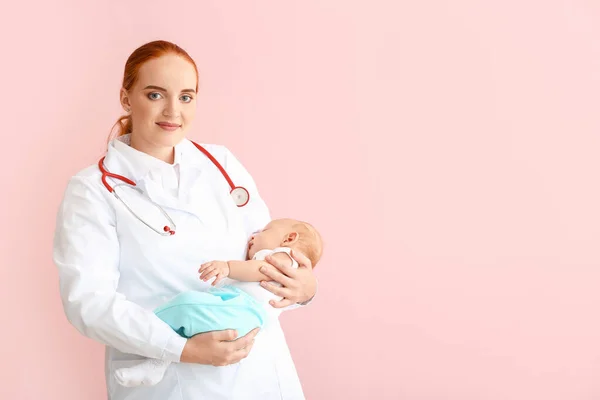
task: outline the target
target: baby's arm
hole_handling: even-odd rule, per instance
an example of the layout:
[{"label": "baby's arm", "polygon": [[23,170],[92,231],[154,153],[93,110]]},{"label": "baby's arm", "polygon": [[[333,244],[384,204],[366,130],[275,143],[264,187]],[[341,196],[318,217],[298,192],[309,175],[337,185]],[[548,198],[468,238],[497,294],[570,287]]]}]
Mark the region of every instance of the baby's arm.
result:
[{"label": "baby's arm", "polygon": [[227,262],[229,269],[229,278],[234,279],[239,281],[250,282],[257,282],[263,280],[270,279],[265,275],[259,271],[260,267],[269,264],[264,261],[258,260],[248,260],[246,261],[232,260]]},{"label": "baby's arm", "polygon": [[[242,261],[232,260],[234,261],[228,261],[230,271],[229,276],[231,278],[239,281],[252,282],[257,282],[265,280],[269,281],[271,279],[259,271],[260,267],[270,265],[265,261],[254,260]],[[284,262],[288,262],[288,266],[292,266],[292,260],[286,253],[278,252],[271,255],[274,259]]]},{"label": "baby's arm", "polygon": [[[226,277],[240,281],[251,282],[257,282],[265,280],[270,280],[270,278],[259,271],[260,267],[269,265],[266,261],[258,260],[251,260],[243,261],[237,260],[227,261],[214,261],[203,264],[199,271],[201,274],[200,279],[207,281],[215,276],[216,278],[212,284],[213,286]],[[275,253],[270,256],[275,259],[292,265],[292,261],[287,253]]]}]

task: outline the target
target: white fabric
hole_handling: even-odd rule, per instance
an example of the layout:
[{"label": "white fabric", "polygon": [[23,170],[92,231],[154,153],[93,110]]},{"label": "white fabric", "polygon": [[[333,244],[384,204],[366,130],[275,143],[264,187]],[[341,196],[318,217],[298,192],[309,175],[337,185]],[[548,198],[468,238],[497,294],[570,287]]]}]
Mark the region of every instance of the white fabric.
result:
[{"label": "white fabric", "polygon": [[[158,171],[162,167],[146,159],[146,155],[112,140],[104,163],[110,171],[133,179],[153,200],[164,208],[178,226],[174,236],[160,236],[138,221],[101,183],[101,174],[96,164],[86,168],[70,179],[57,218],[53,258],[59,272],[61,297],[67,318],[82,334],[106,345],[106,375],[109,400],[132,400],[261,399],[303,399],[302,389],[281,328],[276,319],[262,329],[249,356],[240,364],[221,367],[178,362],[186,341],[152,313],[153,309],[183,291],[207,289],[210,284],[200,281],[197,270],[202,263],[214,260],[244,259],[247,240],[252,232],[262,229],[270,220],[268,209],[258,193],[253,179],[237,159],[225,147],[218,145],[203,145],[223,166],[235,184],[246,187],[250,193],[250,203],[239,209],[229,195],[230,188],[217,167],[186,138],[176,148],[176,164],[179,168],[178,191],[169,193],[169,178]],[[136,364],[146,357],[175,361],[157,386],[128,388],[116,384],[113,373],[116,369]],[[167,164],[165,170],[176,168]]]},{"label": "white fabric", "polygon": [[157,185],[162,186],[163,190],[173,197],[178,197],[179,180],[180,172],[180,164],[183,141],[175,147],[174,158],[174,163],[170,164],[130,147],[130,135],[126,135],[113,142],[113,144],[116,150],[125,156],[139,174],[148,173],[150,179],[157,183]]}]

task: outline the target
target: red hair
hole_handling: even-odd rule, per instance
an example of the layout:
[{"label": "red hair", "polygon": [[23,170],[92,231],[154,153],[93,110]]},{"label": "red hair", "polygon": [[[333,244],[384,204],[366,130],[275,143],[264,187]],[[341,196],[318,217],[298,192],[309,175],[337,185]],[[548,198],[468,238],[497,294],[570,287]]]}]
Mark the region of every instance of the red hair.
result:
[{"label": "red hair", "polygon": [[[167,54],[175,54],[189,61],[195,69],[197,78],[199,77],[197,66],[194,61],[185,50],[173,43],[167,41],[159,40],[144,44],[135,50],[128,58],[125,65],[122,87],[129,91],[134,86],[137,81],[140,67],[149,60],[155,59]],[[110,140],[115,127],[118,125],[118,129],[116,137],[131,133],[132,129],[132,123],[130,115],[124,115],[119,118],[113,126],[111,130]],[[196,85],[196,91],[198,91],[198,78]]]}]

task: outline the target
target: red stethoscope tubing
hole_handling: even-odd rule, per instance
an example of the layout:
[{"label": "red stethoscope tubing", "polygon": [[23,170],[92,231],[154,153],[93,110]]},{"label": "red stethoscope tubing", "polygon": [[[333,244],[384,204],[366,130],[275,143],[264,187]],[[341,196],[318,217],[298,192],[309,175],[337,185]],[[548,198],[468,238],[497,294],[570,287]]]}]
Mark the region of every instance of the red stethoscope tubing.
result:
[{"label": "red stethoscope tubing", "polygon": [[[235,186],[229,175],[218,161],[207,150],[197,143],[192,141],[196,148],[209,158],[211,161],[219,170],[228,183],[231,189],[230,194],[237,190],[245,193],[246,200],[241,204],[235,204],[239,207],[245,206],[249,201],[249,192],[243,187]],[[104,156],[98,161],[98,166],[102,174],[102,182],[108,191],[114,194],[114,190],[107,181],[107,177],[120,180],[132,186],[137,186],[135,182],[123,176],[109,172],[104,166],[104,160],[106,156]],[[171,235],[175,233],[170,227],[166,226],[164,228],[165,232],[169,232]],[[161,207],[161,211],[165,212]]]},{"label": "red stethoscope tubing", "polygon": [[106,180],[107,177],[109,177],[123,181],[133,186],[136,186],[136,183],[129,179],[123,176],[111,173],[106,170],[104,166],[104,162],[105,156],[99,160],[98,166],[102,174],[102,178],[101,178],[104,185],[110,193],[113,193],[113,189],[108,183]]},{"label": "red stethoscope tubing", "polygon": [[206,155],[219,170],[227,181],[232,191],[236,188],[236,187],[228,174],[218,161],[204,148],[200,145],[195,142],[191,141],[198,149],[199,150]]}]

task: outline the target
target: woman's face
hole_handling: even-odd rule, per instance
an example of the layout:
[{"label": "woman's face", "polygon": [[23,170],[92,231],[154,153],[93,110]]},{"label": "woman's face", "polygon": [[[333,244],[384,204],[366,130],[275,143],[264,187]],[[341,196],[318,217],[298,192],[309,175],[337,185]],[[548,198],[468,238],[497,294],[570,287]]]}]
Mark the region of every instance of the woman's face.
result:
[{"label": "woman's face", "polygon": [[125,110],[130,110],[132,121],[132,139],[145,148],[168,148],[177,145],[185,136],[194,119],[196,112],[196,92],[197,76],[193,65],[186,60],[176,55],[169,54],[148,61],[140,67],[137,81],[130,91],[121,90],[121,102]]}]

